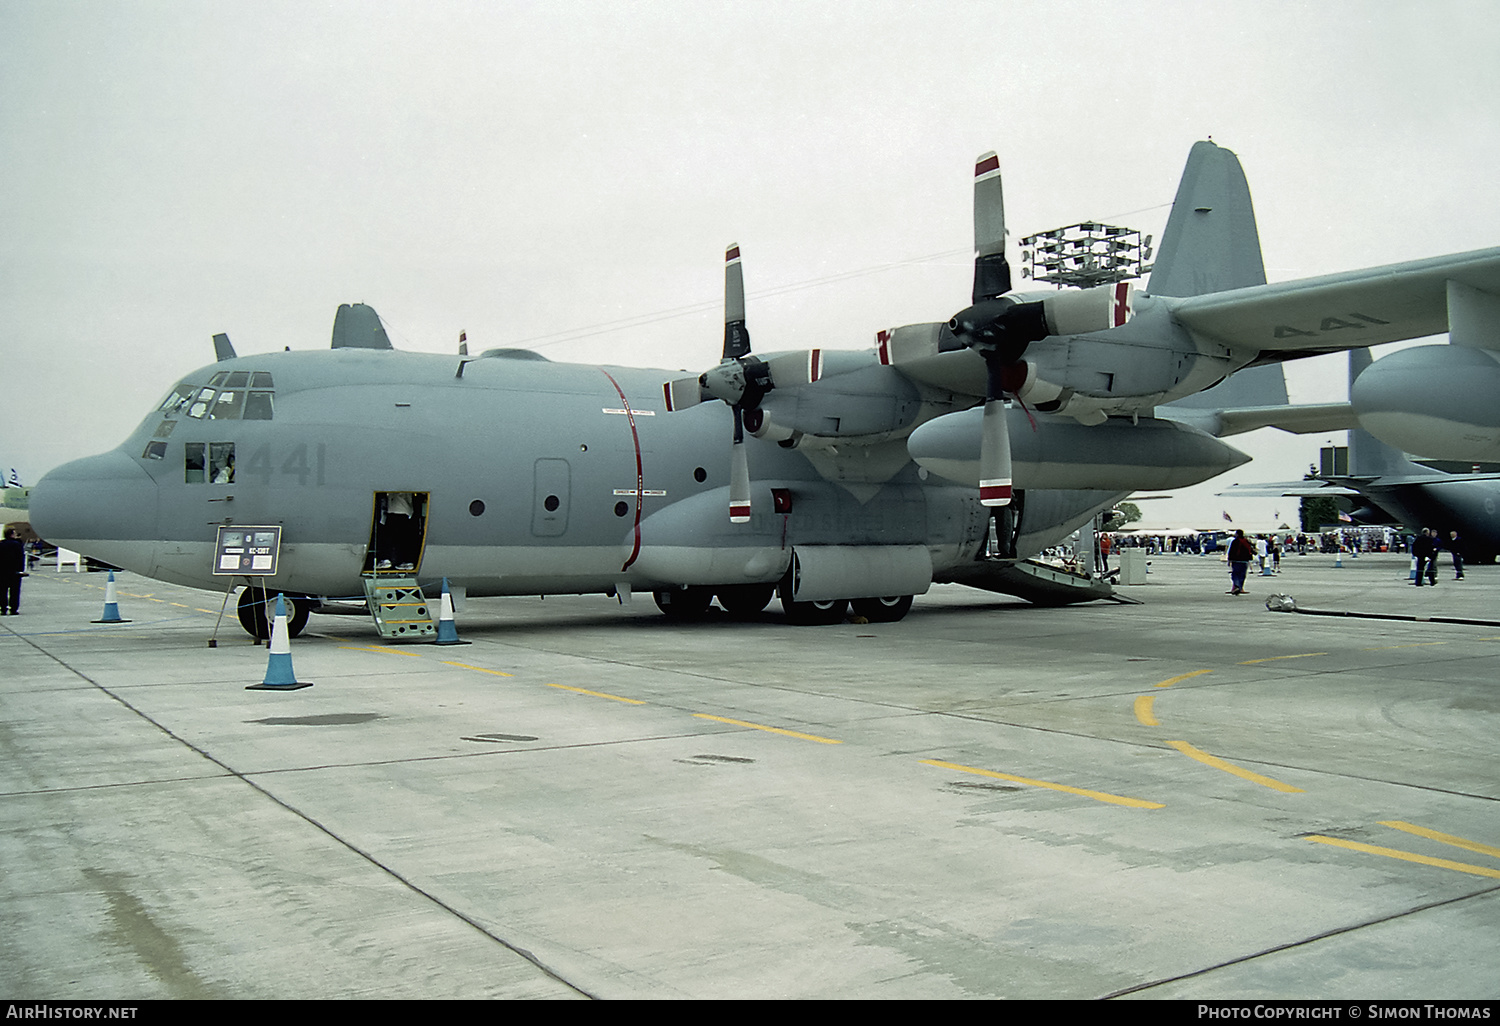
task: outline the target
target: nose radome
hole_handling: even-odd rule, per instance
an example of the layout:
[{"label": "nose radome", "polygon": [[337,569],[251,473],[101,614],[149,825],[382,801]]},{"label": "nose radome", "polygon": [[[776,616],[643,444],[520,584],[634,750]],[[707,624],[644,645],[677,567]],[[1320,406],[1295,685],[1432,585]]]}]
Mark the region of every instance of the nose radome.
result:
[{"label": "nose radome", "polygon": [[29,500],[31,527],[48,542],[109,559],[98,543],[117,541],[150,541],[156,535],[157,485],[138,462],[118,449],[64,464],[47,473],[34,487]]}]

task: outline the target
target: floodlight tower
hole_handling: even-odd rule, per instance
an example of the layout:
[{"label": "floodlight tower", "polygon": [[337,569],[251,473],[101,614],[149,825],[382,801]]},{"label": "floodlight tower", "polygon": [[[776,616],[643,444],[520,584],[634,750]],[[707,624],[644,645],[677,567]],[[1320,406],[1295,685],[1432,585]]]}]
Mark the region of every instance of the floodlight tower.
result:
[{"label": "floodlight tower", "polygon": [[1089,288],[1140,277],[1150,271],[1149,261],[1152,254],[1152,239],[1135,230],[1093,222],[1083,223],[1036,234],[1022,238],[1023,275],[1037,282],[1046,282],[1065,287]]}]

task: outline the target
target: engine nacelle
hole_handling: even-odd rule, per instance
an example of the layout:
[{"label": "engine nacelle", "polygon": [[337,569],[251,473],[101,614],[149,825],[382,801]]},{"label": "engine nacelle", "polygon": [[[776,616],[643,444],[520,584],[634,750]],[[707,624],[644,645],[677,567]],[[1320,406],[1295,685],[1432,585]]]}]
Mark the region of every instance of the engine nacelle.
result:
[{"label": "engine nacelle", "polygon": [[1419,457],[1468,461],[1500,460],[1500,369],[1500,356],[1490,350],[1464,345],[1430,345],[1406,349],[1374,361],[1350,386],[1350,400],[1361,426],[1383,442]]}]

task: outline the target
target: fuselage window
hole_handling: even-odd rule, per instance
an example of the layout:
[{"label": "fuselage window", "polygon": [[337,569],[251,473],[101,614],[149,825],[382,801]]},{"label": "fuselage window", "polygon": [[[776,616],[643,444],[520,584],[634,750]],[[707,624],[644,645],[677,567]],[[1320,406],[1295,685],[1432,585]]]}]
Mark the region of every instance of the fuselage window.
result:
[{"label": "fuselage window", "polygon": [[204,483],[206,463],[205,458],[205,444],[200,442],[190,442],[185,444],[185,484]]},{"label": "fuselage window", "polygon": [[150,459],[159,460],[164,459],[166,452],[166,442],[158,440],[149,441],[142,455],[143,459]]},{"label": "fuselage window", "polygon": [[230,484],[234,483],[235,460],[234,443],[210,443],[210,479],[212,484]]},{"label": "fuselage window", "polygon": [[185,482],[189,484],[209,482],[215,484],[230,484],[234,483],[235,459],[235,446],[233,442],[213,443],[190,442],[185,444]]}]

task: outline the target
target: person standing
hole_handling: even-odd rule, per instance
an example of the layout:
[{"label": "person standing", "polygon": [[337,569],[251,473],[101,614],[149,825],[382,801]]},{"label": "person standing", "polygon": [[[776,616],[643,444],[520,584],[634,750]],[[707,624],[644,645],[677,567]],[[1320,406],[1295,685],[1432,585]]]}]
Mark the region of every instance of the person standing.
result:
[{"label": "person standing", "polygon": [[1412,551],[1416,561],[1416,570],[1414,586],[1421,587],[1424,574],[1429,578],[1431,586],[1436,585],[1438,543],[1431,528],[1423,528],[1413,542]]},{"label": "person standing", "polygon": [[1463,565],[1462,543],[1457,530],[1451,530],[1448,547],[1451,555],[1456,580],[1464,578]]},{"label": "person standing", "polygon": [[4,537],[0,544],[0,615],[18,615],[21,581],[26,565],[25,549],[16,529],[7,527],[4,532]]},{"label": "person standing", "polygon": [[1249,563],[1255,556],[1255,551],[1242,529],[1236,531],[1235,537],[1231,542],[1227,554],[1230,570],[1232,587],[1229,594],[1236,595],[1245,594],[1244,586]]}]

